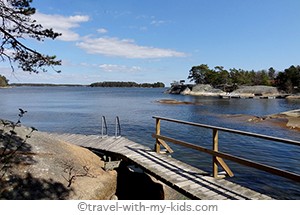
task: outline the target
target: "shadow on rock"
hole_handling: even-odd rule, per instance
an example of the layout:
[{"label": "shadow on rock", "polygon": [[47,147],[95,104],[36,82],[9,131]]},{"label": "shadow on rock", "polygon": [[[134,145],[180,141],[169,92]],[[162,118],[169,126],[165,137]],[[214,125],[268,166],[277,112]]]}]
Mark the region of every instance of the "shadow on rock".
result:
[{"label": "shadow on rock", "polygon": [[53,179],[36,178],[31,173],[27,172],[29,166],[38,163],[34,158],[36,153],[34,153],[31,145],[27,142],[35,130],[34,128],[28,128],[22,127],[8,121],[1,120],[0,123],[0,199],[19,199],[17,200],[25,199],[29,200],[40,199],[67,199],[70,194],[74,190],[68,188],[61,183],[53,180]]},{"label": "shadow on rock", "polygon": [[51,179],[45,180],[47,179],[40,179],[34,178],[29,172],[24,177],[17,175],[11,175],[8,182],[3,180],[5,179],[0,179],[0,199],[28,200],[47,199],[45,200],[56,199],[67,199],[69,195],[73,190],[65,187],[62,183],[56,182]]},{"label": "shadow on rock", "polygon": [[32,148],[30,144],[26,143],[26,139],[24,139],[20,137],[15,133],[10,133],[6,132],[2,129],[0,129],[0,159],[1,171],[3,171],[7,168],[11,167],[14,165],[30,165],[35,163],[35,162],[31,155],[32,155],[31,150]]}]

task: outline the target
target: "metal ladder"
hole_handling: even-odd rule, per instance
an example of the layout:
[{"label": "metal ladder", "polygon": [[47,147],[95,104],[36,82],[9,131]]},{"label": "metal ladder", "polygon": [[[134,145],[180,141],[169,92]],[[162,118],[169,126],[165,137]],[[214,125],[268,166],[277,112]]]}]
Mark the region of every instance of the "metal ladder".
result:
[{"label": "metal ladder", "polygon": [[[108,133],[107,124],[105,116],[102,116],[101,121],[101,138],[103,138],[108,137]],[[115,138],[120,138],[121,136],[121,129],[120,120],[118,116],[116,116],[115,121]]]}]

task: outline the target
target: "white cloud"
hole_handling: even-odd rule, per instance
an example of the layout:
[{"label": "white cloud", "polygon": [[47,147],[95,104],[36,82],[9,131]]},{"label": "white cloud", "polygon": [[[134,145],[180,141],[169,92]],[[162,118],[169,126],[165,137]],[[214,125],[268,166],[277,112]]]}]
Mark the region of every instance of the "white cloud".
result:
[{"label": "white cloud", "polygon": [[102,71],[107,72],[124,72],[133,73],[140,72],[142,69],[140,67],[136,66],[130,66],[132,67],[123,65],[107,64],[102,64],[100,65],[99,66],[99,67]]},{"label": "white cloud", "polygon": [[104,28],[101,28],[97,30],[98,33],[103,34],[107,33],[108,31],[108,30]]},{"label": "white cloud", "polygon": [[33,74],[19,70],[14,71],[13,73],[9,67],[0,67],[1,75],[3,75],[8,79],[10,84],[13,83],[43,83],[64,84],[89,84],[95,82],[95,80],[101,80],[102,76],[99,74],[90,72],[82,73],[76,73],[78,72],[64,70],[62,73],[57,73],[49,70],[48,72],[42,72],[38,74],[32,73]]},{"label": "white cloud", "polygon": [[152,20],[150,24],[156,26],[160,26],[165,24],[170,23],[170,21],[162,20],[153,20],[153,22]]},{"label": "white cloud", "polygon": [[89,17],[88,16],[80,15],[70,16],[68,17],[60,15],[52,15],[44,14],[37,12],[37,13],[33,15],[33,19],[37,20],[37,22],[41,24],[44,28],[53,28],[54,32],[62,33],[62,36],[61,36],[57,38],[58,40],[69,41],[74,41],[79,40],[80,36],[75,32],[72,29],[80,26],[80,23],[89,21]]},{"label": "white cloud", "polygon": [[174,51],[175,50],[157,48],[137,45],[133,40],[113,38],[112,37],[92,38],[87,37],[82,40],[82,42],[77,42],[77,46],[85,50],[91,54],[98,54],[108,56],[113,56],[137,59],[163,58],[170,57],[182,57],[186,56],[185,53]]},{"label": "white cloud", "polygon": [[38,83],[36,82],[44,83],[42,82],[49,83],[56,79],[55,78],[60,76],[60,74],[58,73],[52,72],[48,72],[44,73],[42,72],[38,74],[25,72],[20,70],[21,69],[17,69],[13,72],[10,67],[0,67],[1,72],[5,77],[9,79],[9,83]]}]

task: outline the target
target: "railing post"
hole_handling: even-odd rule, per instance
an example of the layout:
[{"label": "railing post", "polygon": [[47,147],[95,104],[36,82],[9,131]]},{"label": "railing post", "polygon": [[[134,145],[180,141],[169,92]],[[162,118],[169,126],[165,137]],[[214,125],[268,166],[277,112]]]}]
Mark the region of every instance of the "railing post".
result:
[{"label": "railing post", "polygon": [[118,116],[116,116],[115,123],[115,138],[117,138],[121,136],[121,128],[120,121]]},{"label": "railing post", "polygon": [[[160,129],[161,119],[157,118],[156,119],[156,135],[160,135]],[[156,138],[155,151],[158,153],[160,153],[160,144],[158,138]]]},{"label": "railing post", "polygon": [[[218,151],[218,131],[217,129],[213,129],[213,151]],[[218,165],[217,161],[216,156],[213,156],[213,177],[216,178],[218,177]]]},{"label": "railing post", "polygon": [[[102,116],[101,121],[101,135],[102,139],[103,137],[107,136],[107,126],[105,116]],[[105,133],[104,131],[105,128]]]}]

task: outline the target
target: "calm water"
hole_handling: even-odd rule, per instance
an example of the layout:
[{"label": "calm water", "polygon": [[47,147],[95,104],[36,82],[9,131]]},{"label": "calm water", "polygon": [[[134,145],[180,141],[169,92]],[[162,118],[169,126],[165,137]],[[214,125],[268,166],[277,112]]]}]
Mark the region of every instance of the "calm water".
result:
[{"label": "calm water", "polygon": [[[29,126],[33,126],[42,131],[79,133],[84,134],[100,134],[101,115],[106,116],[110,136],[114,134],[114,121],[116,116],[120,117],[123,136],[153,148],[154,142],[150,135],[155,131],[155,121],[152,116],[160,116],[201,123],[226,127],[292,139],[300,141],[300,132],[272,125],[259,123],[250,123],[234,117],[228,117],[228,114],[244,114],[261,116],[300,108],[300,101],[247,99],[236,99],[227,100],[223,99],[173,95],[164,94],[162,89],[116,88],[59,87],[18,87],[9,89],[0,89],[0,118],[9,119],[15,121],[18,113],[18,108],[23,108],[29,112],[21,122]],[[295,172],[300,174],[300,147],[293,146],[220,132],[219,137],[220,150],[226,152]],[[231,180],[261,192],[266,193],[276,198],[285,199],[300,199],[300,184],[232,163],[227,162],[235,174]],[[211,148],[211,131],[209,130],[162,122],[162,134]],[[172,156],[210,172],[211,172],[211,157],[175,145],[171,145],[175,152]],[[154,101],[161,99],[171,99],[197,102],[200,105],[172,105],[160,104]]]}]

